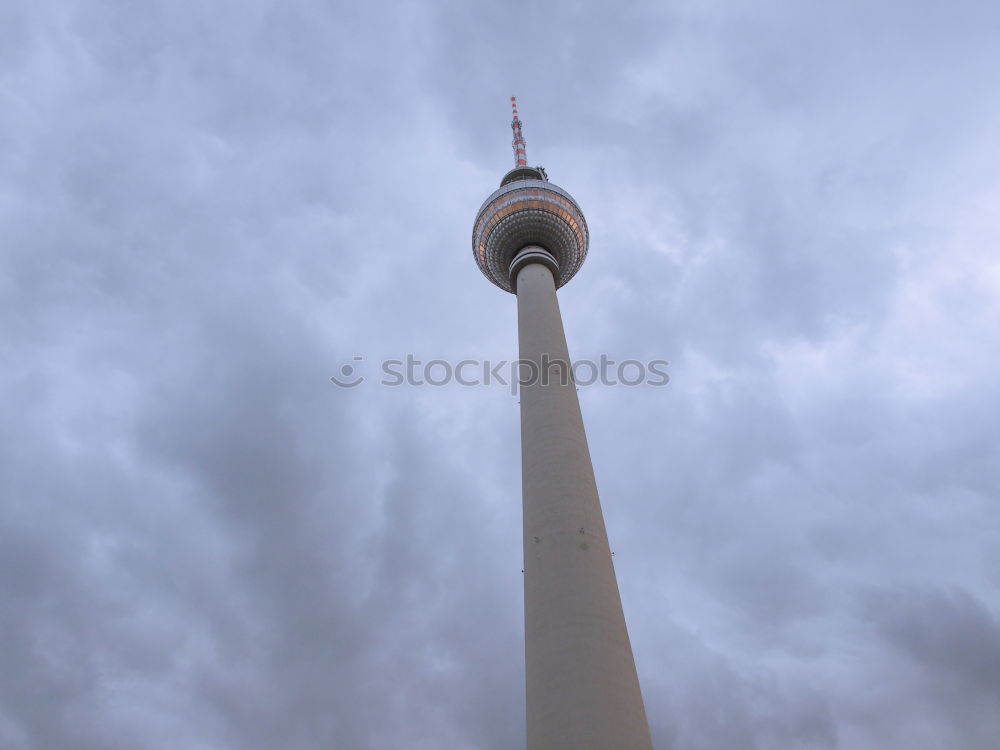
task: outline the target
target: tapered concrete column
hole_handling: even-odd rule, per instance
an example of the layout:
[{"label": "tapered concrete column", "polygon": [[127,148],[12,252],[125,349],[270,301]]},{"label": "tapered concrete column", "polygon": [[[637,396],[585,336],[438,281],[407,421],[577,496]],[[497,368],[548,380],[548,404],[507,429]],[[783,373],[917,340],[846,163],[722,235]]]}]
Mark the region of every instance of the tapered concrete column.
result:
[{"label": "tapered concrete column", "polygon": [[520,393],[522,456],[525,591],[525,636],[528,750],[651,750],[652,745],[614,570],[576,390],[572,380],[559,378],[559,367],[568,369],[570,362],[551,270],[541,263],[528,263],[516,271],[520,358],[539,367],[549,362],[549,380],[524,383]]}]

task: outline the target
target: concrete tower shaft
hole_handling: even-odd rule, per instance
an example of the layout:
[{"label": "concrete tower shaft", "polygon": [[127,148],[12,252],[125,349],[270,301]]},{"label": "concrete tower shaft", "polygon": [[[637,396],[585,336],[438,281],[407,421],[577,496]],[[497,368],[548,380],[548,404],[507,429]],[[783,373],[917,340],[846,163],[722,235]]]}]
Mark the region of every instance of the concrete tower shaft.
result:
[{"label": "concrete tower shaft", "polygon": [[533,363],[535,372],[546,366],[549,372],[520,386],[522,466],[527,739],[527,750],[652,750],[650,735],[613,564],[575,384],[570,377],[570,360],[557,298],[554,277],[547,263],[524,263],[516,271],[520,360]]}]

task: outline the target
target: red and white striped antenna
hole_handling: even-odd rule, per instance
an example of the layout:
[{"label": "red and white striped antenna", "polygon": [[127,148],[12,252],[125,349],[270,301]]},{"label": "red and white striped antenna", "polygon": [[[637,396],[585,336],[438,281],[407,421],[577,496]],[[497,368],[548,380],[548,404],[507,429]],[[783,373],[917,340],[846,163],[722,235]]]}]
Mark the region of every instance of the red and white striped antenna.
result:
[{"label": "red and white striped antenna", "polygon": [[516,96],[511,96],[511,103],[513,114],[513,119],[511,125],[514,135],[512,145],[514,149],[516,167],[522,167],[527,166],[526,153],[526,143],[521,131],[522,124],[518,115]]}]

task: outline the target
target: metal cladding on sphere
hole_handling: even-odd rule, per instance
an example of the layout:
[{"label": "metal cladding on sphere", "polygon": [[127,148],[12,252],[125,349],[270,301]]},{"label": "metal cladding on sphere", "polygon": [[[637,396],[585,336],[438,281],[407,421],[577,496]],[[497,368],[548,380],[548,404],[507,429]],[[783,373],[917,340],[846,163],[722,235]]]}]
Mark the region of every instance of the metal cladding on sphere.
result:
[{"label": "metal cladding on sphere", "polygon": [[529,167],[516,167],[505,176],[499,189],[486,200],[476,217],[472,239],[473,251],[478,266],[487,278],[502,289],[514,293],[514,286],[509,271],[514,256],[527,245],[541,246],[554,257],[558,268],[556,287],[564,286],[578,271],[586,257],[589,241],[589,233],[583,213],[569,193],[548,181],[543,170]]}]

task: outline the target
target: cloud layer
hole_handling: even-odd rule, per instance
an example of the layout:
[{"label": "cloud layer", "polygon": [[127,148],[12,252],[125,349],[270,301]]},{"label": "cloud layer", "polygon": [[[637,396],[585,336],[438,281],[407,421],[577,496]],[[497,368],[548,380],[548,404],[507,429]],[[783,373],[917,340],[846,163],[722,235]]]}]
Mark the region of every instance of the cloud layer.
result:
[{"label": "cloud layer", "polygon": [[359,355],[369,375],[382,357],[510,359],[516,350],[513,300],[483,280],[468,252],[473,214],[510,164],[507,96],[519,95],[530,157],[581,202],[593,234],[588,264],[560,296],[573,356],[671,360],[668,388],[583,388],[580,393],[655,745],[659,750],[913,747],[988,750],[1000,735],[1000,529],[997,413],[1000,336],[998,73],[991,38],[999,13],[991,4],[603,3],[553,2],[520,11],[479,3],[252,3],[8,3],[0,13],[0,356],[3,362],[0,483],[0,746],[14,750],[112,748],[507,748],[523,746],[518,404],[503,388],[335,388],[328,378]]}]

